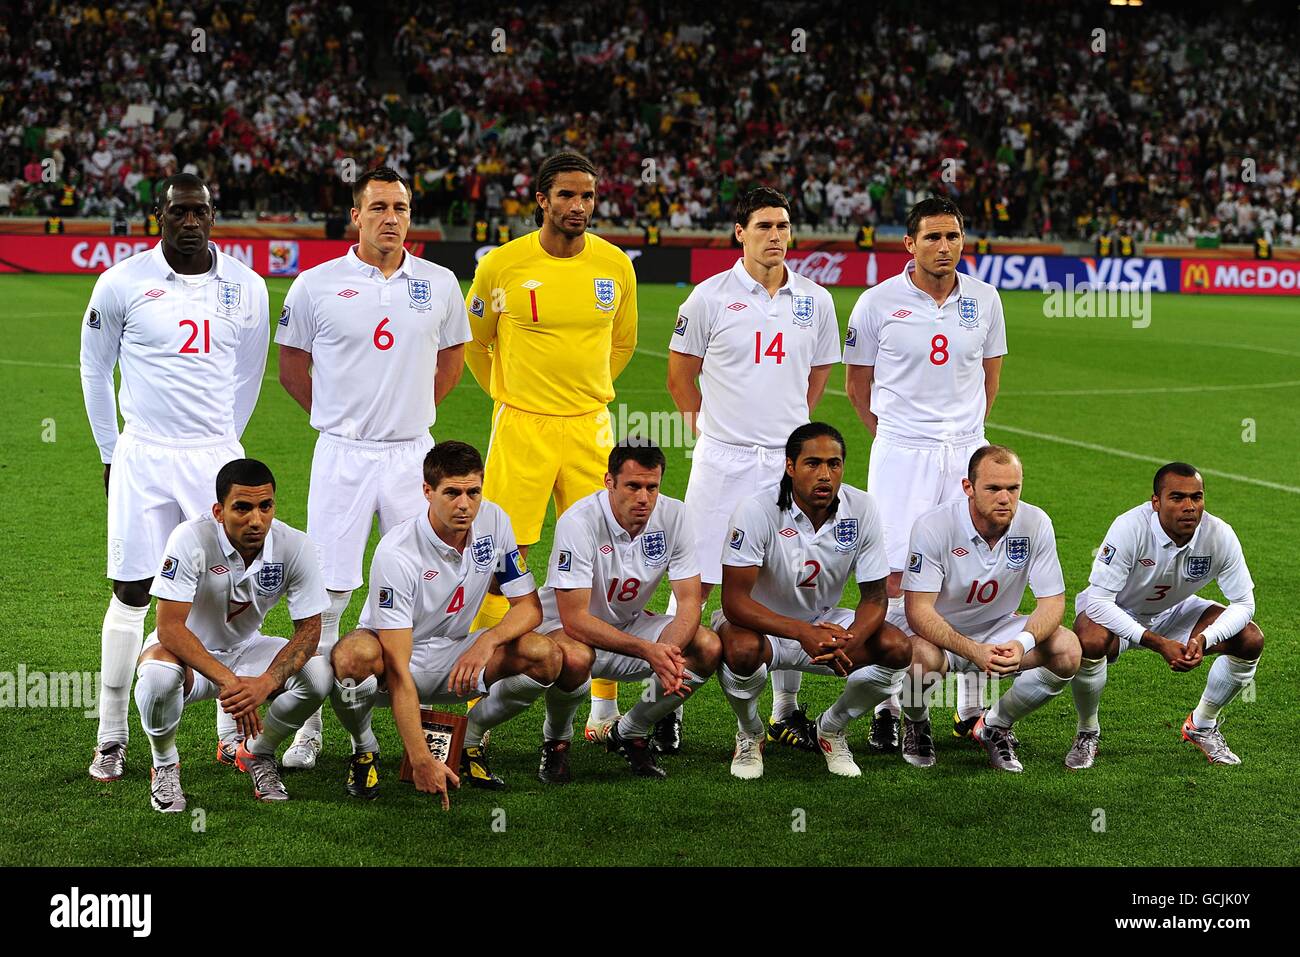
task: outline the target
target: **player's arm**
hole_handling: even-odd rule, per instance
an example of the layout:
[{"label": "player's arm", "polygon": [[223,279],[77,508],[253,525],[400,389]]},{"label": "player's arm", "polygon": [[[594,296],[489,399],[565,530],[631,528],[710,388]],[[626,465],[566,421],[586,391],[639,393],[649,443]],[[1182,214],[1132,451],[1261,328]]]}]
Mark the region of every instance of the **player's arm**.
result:
[{"label": "player's arm", "polygon": [[118,438],[117,407],[113,371],[118,362],[124,326],[124,314],[105,274],[101,274],[95,286],[81,324],[80,369],[84,405],[103,466],[106,493],[113,452]]},{"label": "player's arm", "polygon": [[262,675],[251,679],[241,686],[219,695],[222,706],[229,712],[238,714],[256,710],[263,702],[282,689],[286,680],[302,668],[315,653],[321,630],[321,617],[319,613],[307,618],[294,621],[294,631],[292,637],[276,656]]},{"label": "player's arm", "polygon": [[[210,653],[200,640],[188,627],[187,622],[192,602],[171,600],[158,597],[157,608],[157,631],[161,646],[185,665],[209,679],[218,689],[218,697],[234,692],[249,692],[254,679],[237,676]],[[261,726],[256,704],[235,709],[222,702],[222,706],[235,720],[240,732],[249,738],[261,732]]]},{"label": "player's arm", "polygon": [[999,670],[1000,657],[993,655],[993,646],[976,643],[953,628],[935,607],[940,592],[923,592],[904,590],[906,619],[915,634],[940,648],[950,651],[974,663],[987,673],[1012,673],[1017,669]]},{"label": "player's arm", "polygon": [[458,778],[444,763],[431,754],[424,737],[419,714],[420,704],[417,688],[410,670],[410,663],[413,641],[411,628],[379,629],[378,636],[382,651],[385,680],[390,696],[392,714],[407,755],[411,762],[413,775],[419,789],[432,793],[441,793],[444,810],[450,807],[446,784],[450,782],[458,786]]},{"label": "player's arm", "polygon": [[440,405],[444,399],[460,381],[465,363],[465,344],[439,349],[437,356],[437,365],[435,374],[434,391],[435,405]]},{"label": "player's arm", "polygon": [[476,267],[475,277],[466,299],[471,335],[470,341],[466,343],[464,356],[465,364],[483,391],[490,395],[492,360],[492,350],[497,340],[497,330],[501,310],[504,305],[504,290],[492,288],[495,276],[488,266],[491,254]]},{"label": "player's arm", "polygon": [[698,378],[702,370],[703,357],[675,351],[670,351],[668,359],[667,387],[675,405],[694,435],[698,435],[696,420],[702,404],[702,393],[698,384]]},{"label": "player's arm", "polygon": [[312,405],[311,353],[295,347],[281,344],[279,348],[279,381],[287,393],[310,415]]},{"label": "player's arm", "polygon": [[984,387],[986,399],[986,406],[985,419],[990,415],[999,389],[1003,359],[1002,355],[990,358],[984,358],[982,362],[984,374]]},{"label": "player's arm", "polygon": [[670,587],[676,603],[676,611],[673,620],[661,634],[659,640],[659,644],[669,644],[683,650],[694,638],[700,626],[702,607],[700,596],[701,588],[700,575],[696,575],[676,580],[670,579]]},{"label": "player's arm", "polygon": [[638,332],[638,314],[636,280],[634,270],[629,259],[626,269],[625,287],[612,323],[612,332],[610,363],[611,381],[616,380],[630,362],[636,348]]},{"label": "player's arm", "polygon": [[807,402],[810,416],[823,397],[830,376],[831,364],[813,366],[810,371],[808,385]]},{"label": "player's arm", "polygon": [[845,383],[847,395],[857,415],[871,434],[875,437],[877,425],[877,416],[871,411],[871,398],[874,375],[874,366],[854,365],[846,365]]},{"label": "player's arm", "polygon": [[235,356],[234,395],[233,417],[237,437],[242,435],[257,403],[264,376],[270,339],[270,320],[267,289],[264,281],[259,277],[253,285],[251,315],[242,332]]},{"label": "player's arm", "polygon": [[[673,694],[680,686],[683,678],[684,662],[678,646],[670,646],[662,642],[651,642],[626,633],[593,615],[589,612],[591,588],[555,588],[556,603],[565,632],[570,638],[592,647],[643,660],[650,664],[660,679],[665,694]],[[698,583],[697,579],[695,598],[697,612],[695,620],[698,628]]]},{"label": "player's arm", "polygon": [[498,648],[518,638],[536,628],[543,620],[541,603],[535,590],[526,594],[517,596],[506,595],[510,607],[498,624],[484,631],[456,661],[448,677],[448,688],[457,695],[466,696],[475,692],[481,674]]},{"label": "player's arm", "polygon": [[825,639],[823,630],[809,623],[778,614],[753,598],[752,593],[760,572],[760,565],[736,566],[723,563],[722,570],[722,608],[728,622],[751,631],[796,640],[813,658],[824,653],[820,646]]}]

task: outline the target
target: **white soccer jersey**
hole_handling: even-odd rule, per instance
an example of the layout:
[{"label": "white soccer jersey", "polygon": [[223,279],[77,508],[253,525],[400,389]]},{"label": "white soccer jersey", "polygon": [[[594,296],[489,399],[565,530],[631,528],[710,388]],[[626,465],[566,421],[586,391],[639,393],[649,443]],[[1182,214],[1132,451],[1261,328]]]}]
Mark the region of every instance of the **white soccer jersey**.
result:
[{"label": "white soccer jersey", "polygon": [[694,537],[688,529],[685,503],[661,493],[643,531],[633,539],[617,521],[610,506],[608,490],[602,489],[573,504],[557,521],[546,586],[540,592],[544,617],[548,621],[560,620],[554,589],[591,589],[589,612],[596,618],[622,629],[637,619],[667,573],[671,582],[698,575]]},{"label": "white soccer jersey", "polygon": [[313,368],[310,425],[319,431],[365,441],[408,440],[427,433],[435,420],[434,385],[438,351],[470,340],[468,317],[458,281],[449,269],[406,253],[400,268],[387,280],[378,268],[360,261],[354,245],[346,255],[304,271],[292,282],[276,327],[275,342],[311,353]]},{"label": "white soccer jersey", "polygon": [[785,511],[778,507],[775,493],[760,493],[742,502],[733,515],[729,537],[721,559],[724,566],[761,568],[751,595],[756,601],[778,614],[809,621],[838,606],[850,578],[859,583],[885,579],[889,573],[880,518],[872,495],[844,483],[839,490],[839,504],[835,514],[818,529],[797,505]]},{"label": "white soccer jersey", "polygon": [[671,350],[704,358],[700,379],[702,405],[698,421],[700,432],[720,441],[737,445],[783,448],[791,432],[809,420],[807,401],[810,368],[840,361],[839,335],[833,300],[828,290],[786,268],[786,281],[773,298],[745,269],[741,259],[729,270],[716,275],[697,285],[680,308],[670,346]]},{"label": "white soccer jersey", "polygon": [[209,244],[214,268],[198,277],[176,274],[164,257],[161,242],[152,249],[137,254],[110,267],[97,280],[82,322],[80,360],[83,395],[93,434],[104,463],[110,463],[118,435],[113,366],[121,366],[121,412],[127,428],[164,440],[239,438],[256,404],[264,372],[269,336],[268,298],[265,281],[248,267]]},{"label": "white soccer jersey", "polygon": [[219,523],[210,515],[180,523],[172,532],[166,544],[164,557],[151,585],[151,594],[161,599],[193,603],[185,624],[209,651],[228,650],[259,633],[268,612],[285,596],[290,614],[293,620],[307,619],[329,608],[329,599],[322,580],[314,546],[305,533],[274,519],[258,556],[247,566]]},{"label": "white soccer jersey", "polygon": [[1064,582],[1051,521],[1042,509],[1021,501],[1008,530],[991,550],[976,530],[970,515],[969,499],[944,504],[921,515],[912,526],[910,551],[902,585],[905,591],[938,592],[935,609],[958,633],[974,638],[1017,611],[1028,586],[1037,599],[1064,594]]},{"label": "white soccer jersey", "polygon": [[1234,604],[1253,598],[1253,584],[1239,540],[1230,525],[1206,511],[1190,541],[1182,547],[1176,546],[1160,524],[1159,517],[1148,501],[1123,513],[1114,520],[1095,559],[1089,579],[1091,585],[1116,593],[1116,604],[1146,627],[1155,617],[1193,595],[1212,581],[1217,581],[1225,597]]},{"label": "white soccer jersey", "polygon": [[497,505],[484,499],[472,525],[463,553],[436,536],[426,512],[403,522],[384,535],[377,546],[371,564],[368,595],[358,626],[374,630],[412,628],[414,643],[465,639],[472,629],[472,623],[494,577],[506,597],[521,597],[536,591],[534,580],[519,551],[509,519]]},{"label": "white soccer jersey", "polygon": [[850,315],[844,358],[846,365],[874,366],[871,409],[879,417],[878,433],[899,439],[923,438],[938,441],[981,433],[986,409],[982,360],[1004,355],[1007,351],[1003,309],[995,286],[958,272],[956,288],[941,307],[911,280],[916,267],[913,260],[903,272],[863,292]]}]

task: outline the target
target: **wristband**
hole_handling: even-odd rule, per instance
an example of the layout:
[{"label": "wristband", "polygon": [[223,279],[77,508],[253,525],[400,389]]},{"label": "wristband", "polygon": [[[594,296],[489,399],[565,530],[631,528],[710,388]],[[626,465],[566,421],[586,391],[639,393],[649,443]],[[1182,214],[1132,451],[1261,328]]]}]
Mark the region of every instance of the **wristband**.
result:
[{"label": "wristband", "polygon": [[1024,631],[1014,639],[1022,646],[1025,654],[1029,653],[1036,645],[1036,640],[1032,634],[1027,631]]}]

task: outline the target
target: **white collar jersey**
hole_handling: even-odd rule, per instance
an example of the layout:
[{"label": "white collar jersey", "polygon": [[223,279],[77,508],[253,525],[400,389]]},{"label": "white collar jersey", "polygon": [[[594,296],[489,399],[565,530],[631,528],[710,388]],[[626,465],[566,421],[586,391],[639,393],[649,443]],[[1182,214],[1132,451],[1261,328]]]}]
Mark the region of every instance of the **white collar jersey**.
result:
[{"label": "white collar jersey", "polygon": [[413,643],[458,641],[466,638],[472,630],[472,623],[493,580],[506,598],[521,597],[536,591],[534,580],[518,548],[509,518],[497,504],[484,500],[473,522],[463,551],[445,542],[434,532],[426,511],[392,528],[378,543],[372,561],[367,599],[358,626],[377,631],[412,628]]},{"label": "white collar jersey", "polygon": [[941,505],[919,516],[912,528],[908,564],[903,581],[904,591],[938,592],[935,609],[956,631],[977,641],[979,635],[1018,610],[1027,587],[1039,599],[1064,594],[1064,579],[1059,561],[1052,522],[1043,510],[1026,502],[1020,502],[1007,532],[990,548],[974,527],[967,498]]},{"label": "white collar jersey", "polygon": [[251,269],[208,243],[214,265],[207,273],[195,276],[178,274],[169,266],[160,243],[112,266],[98,277],[81,324],[80,362],[83,393],[92,430],[104,463],[111,462],[118,435],[113,369],[116,364],[121,370],[120,407],[127,430],[164,440],[189,441],[240,437],[250,417],[260,391],[270,333],[266,282]]},{"label": "white collar jersey", "polygon": [[259,633],[265,618],[283,596],[292,620],[308,619],[330,607],[314,545],[305,533],[274,519],[257,557],[247,565],[220,525],[210,514],[181,523],[170,534],[160,567],[151,585],[151,594],[161,599],[193,603],[185,623],[208,650],[228,650]]},{"label": "white collar jersey", "polygon": [[1089,584],[1116,593],[1116,604],[1145,626],[1156,617],[1216,581],[1226,598],[1235,603],[1250,599],[1254,587],[1238,537],[1230,525],[1206,511],[1188,544],[1178,547],[1160,524],[1159,517],[1148,501],[1123,513],[1114,520],[1093,563]]},{"label": "white collar jersey", "polygon": [[406,252],[399,270],[386,279],[378,268],[360,261],[354,245],[346,255],[302,272],[291,285],[276,326],[275,342],[311,353],[313,363],[311,426],[319,431],[358,441],[405,441],[427,433],[436,418],[433,388],[439,350],[466,343],[470,338],[468,317],[458,281],[449,269]]},{"label": "white collar jersey", "polygon": [[846,335],[845,364],[874,366],[871,409],[879,418],[879,433],[899,440],[922,439],[938,442],[982,435],[985,410],[983,360],[1007,354],[1003,309],[996,287],[958,271],[955,289],[941,306],[913,283],[914,260],[899,274],[863,292],[852,310]]},{"label": "white collar jersey", "polygon": [[743,501],[733,514],[728,542],[723,549],[723,566],[761,568],[751,596],[762,605],[779,614],[810,622],[839,605],[850,579],[862,584],[887,578],[890,570],[884,547],[883,529],[875,500],[870,494],[846,484],[840,485],[838,510],[816,530],[807,515],[795,504],[789,509],[779,509],[774,492],[759,493]]},{"label": "white collar jersey", "polygon": [[792,430],[808,421],[807,392],[811,368],[840,361],[839,334],[833,299],[825,288],[786,267],[786,281],[773,297],[745,270],[742,258],[731,268],[698,284],[680,308],[670,349],[703,358],[700,380],[702,404],[698,421],[701,433],[724,443],[782,449]]},{"label": "white collar jersey", "polygon": [[548,621],[560,620],[555,589],[591,589],[589,612],[595,617],[618,628],[627,628],[641,614],[666,574],[672,582],[698,575],[694,536],[689,532],[685,503],[660,493],[644,529],[634,538],[617,522],[610,505],[608,490],[603,489],[575,503],[557,520],[546,585],[540,592],[544,618]]}]

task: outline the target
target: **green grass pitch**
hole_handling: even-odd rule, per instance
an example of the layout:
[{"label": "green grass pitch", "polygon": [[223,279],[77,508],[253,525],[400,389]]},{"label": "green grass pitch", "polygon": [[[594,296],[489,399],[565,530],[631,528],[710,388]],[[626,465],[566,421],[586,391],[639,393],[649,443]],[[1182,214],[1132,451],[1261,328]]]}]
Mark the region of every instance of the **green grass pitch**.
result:
[{"label": "green grass pitch", "polygon": [[[735,722],[714,681],[686,707],[686,752],[666,761],[666,782],[633,780],[620,759],[578,740],[573,754],[574,784],[550,789],[535,781],[541,705],[493,734],[494,768],[511,782],[506,792],[457,791],[449,814],[395,778],[401,744],[388,714],[375,718],[386,761],[382,799],[365,805],[343,794],[347,741],[332,714],[326,716],[326,750],[316,771],[285,776],[293,800],[283,807],[258,804],[245,777],[213,762],[214,703],[188,708],[178,738],[192,814],[160,816],[147,803],[148,747],[132,705],[128,777],[111,785],[94,784],[86,774],[97,725],[81,708],[0,709],[0,749],[10,773],[0,798],[0,865],[264,864],[313,865],[563,864],[724,865],[854,864],[1282,865],[1300,862],[1293,825],[1300,813],[1293,689],[1297,686],[1294,542],[1300,537],[1300,483],[1296,471],[1300,388],[1295,301],[1282,298],[1156,295],[1149,328],[1133,328],[1127,319],[1045,319],[1038,293],[1004,292],[1010,350],[988,435],[1019,450],[1026,466],[1025,497],[1054,518],[1070,599],[1085,582],[1093,551],[1114,515],[1144,500],[1157,462],[1186,458],[1206,471],[1208,508],[1236,526],[1256,581],[1257,619],[1268,638],[1252,702],[1236,701],[1225,713],[1225,731],[1243,766],[1217,769],[1179,738],[1178,725],[1200,696],[1207,668],[1175,676],[1155,654],[1131,653],[1114,666],[1102,706],[1103,744],[1097,767],[1074,775],[1061,766],[1075,727],[1069,691],[1018,726],[1026,774],[999,775],[972,744],[947,737],[948,711],[935,709],[940,763],[926,773],[866,752],[864,721],[849,732],[865,774],[857,780],[834,779],[819,756],[772,747],[760,782],[739,782],[727,774]],[[3,524],[0,672],[96,671],[106,601],[103,476],[83,409],[77,370],[79,323],[94,277],[8,276],[0,280]],[[278,475],[280,518],[303,528],[314,431],[277,383],[274,354],[244,445]],[[683,287],[642,286],[639,354],[616,385],[629,411],[666,411],[665,356]],[[468,374],[440,410],[436,435],[486,445],[490,404]],[[815,415],[836,424],[849,438],[849,480],[864,485],[869,439],[844,397],[842,369]],[[818,714],[838,693],[836,679],[807,677],[802,698]],[[682,449],[672,449],[663,490],[682,496],[689,468]],[[551,520],[529,563],[540,573],[549,551]],[[845,322],[859,290],[835,289],[839,315]],[[268,633],[289,633],[283,606],[267,622]],[[271,281],[272,315],[276,315],[288,281]],[[354,625],[365,593],[359,590],[343,623]]]}]

